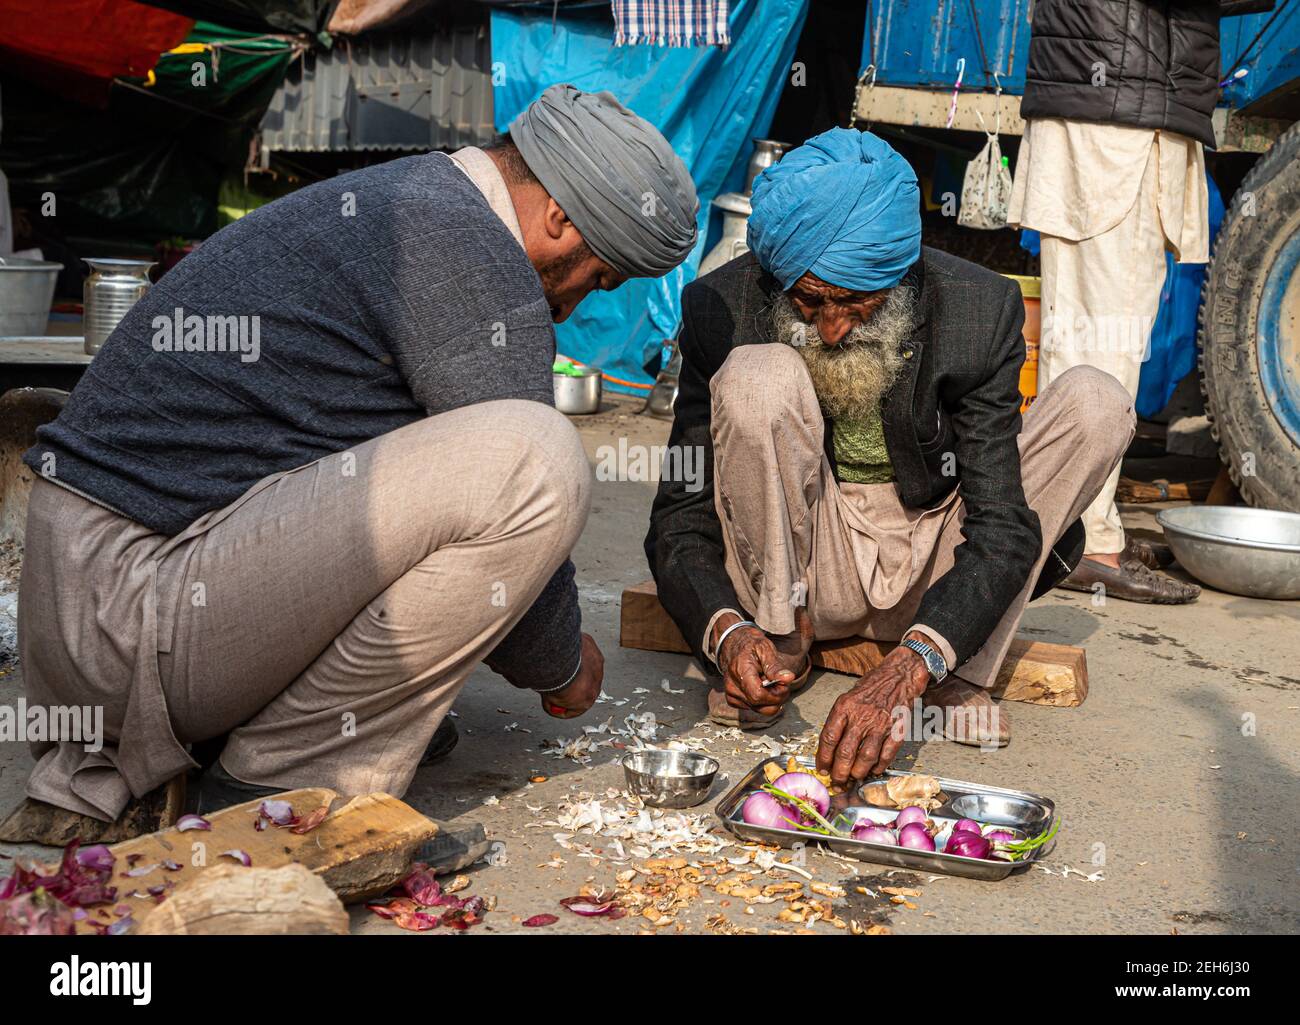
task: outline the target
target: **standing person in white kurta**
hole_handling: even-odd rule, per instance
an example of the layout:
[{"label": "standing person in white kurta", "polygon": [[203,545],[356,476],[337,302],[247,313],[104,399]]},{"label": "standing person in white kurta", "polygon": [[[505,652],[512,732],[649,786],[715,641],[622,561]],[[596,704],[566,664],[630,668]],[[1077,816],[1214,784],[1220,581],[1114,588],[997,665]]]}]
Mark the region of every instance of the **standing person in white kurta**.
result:
[{"label": "standing person in white kurta", "polygon": [[[1086,364],[1114,375],[1134,398],[1165,278],[1167,249],[1181,262],[1208,262],[1208,221],[1203,144],[1214,144],[1211,116],[1218,94],[1220,4],[1210,0],[1173,5],[1152,0],[1040,0],[1035,8],[1026,88],[1021,111],[1026,120],[1009,212],[1010,223],[1040,232],[1043,328],[1038,371],[1040,392],[1069,368]],[[1102,583],[1108,596],[1136,601],[1173,604],[1195,601],[1199,588],[1154,571],[1173,560],[1166,547],[1126,538],[1114,500],[1120,470],[1117,466],[1083,517],[1087,538],[1084,560],[1060,586],[1087,591]]]}]

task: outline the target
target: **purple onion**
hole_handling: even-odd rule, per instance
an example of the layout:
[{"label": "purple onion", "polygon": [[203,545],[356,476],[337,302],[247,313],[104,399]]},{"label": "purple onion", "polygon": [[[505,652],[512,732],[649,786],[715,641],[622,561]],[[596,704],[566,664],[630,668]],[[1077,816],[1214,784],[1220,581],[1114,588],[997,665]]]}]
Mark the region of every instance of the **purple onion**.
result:
[{"label": "purple onion", "polygon": [[796,824],[801,818],[795,810],[783,804],[769,793],[759,791],[749,796],[742,807],[742,819],[748,824],[790,830],[797,828]]},{"label": "purple onion", "polygon": [[987,859],[992,851],[992,845],[990,841],[977,833],[966,831],[955,831],[949,839],[944,849],[944,853],[979,859]]},{"label": "purple onion", "polygon": [[972,832],[978,835],[982,835],[982,827],[980,823],[968,818],[957,820],[953,828],[953,832]]},{"label": "purple onion", "polygon": [[986,839],[993,843],[1011,843],[1016,842],[1015,834],[1005,829],[994,829],[985,835]]},{"label": "purple onion", "polygon": [[830,795],[828,790],[817,778],[806,772],[789,772],[776,779],[772,784],[774,788],[806,801],[815,808],[820,815],[826,815],[830,805]]},{"label": "purple onion", "polygon": [[905,824],[898,832],[898,845],[905,848],[934,852],[936,848],[935,842],[923,824],[916,822]]},{"label": "purple onion", "polygon": [[900,810],[894,822],[894,828],[900,830],[908,824],[917,823],[924,826],[929,821],[926,811],[918,806],[909,806]]},{"label": "purple onion", "polygon": [[898,846],[898,841],[893,832],[887,827],[868,821],[863,821],[853,827],[852,834],[853,838],[862,841],[893,846]]}]

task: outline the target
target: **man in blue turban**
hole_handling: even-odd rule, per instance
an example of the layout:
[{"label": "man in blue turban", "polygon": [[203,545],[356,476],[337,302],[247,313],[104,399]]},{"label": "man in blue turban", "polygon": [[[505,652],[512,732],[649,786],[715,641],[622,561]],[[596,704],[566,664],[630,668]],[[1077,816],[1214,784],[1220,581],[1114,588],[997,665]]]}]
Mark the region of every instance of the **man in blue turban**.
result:
[{"label": "man in blue turban", "polygon": [[[699,446],[705,481],[662,480],[645,548],[664,605],[715,682],[708,700],[713,721],[748,728],[771,724],[808,677],[812,641],[860,637],[899,644],[834,702],[821,734],[817,765],[841,784],[885,770],[905,739],[946,739],[985,747],[1007,744],[1010,724],[988,696],[1027,604],[1069,573],[1082,554],[1081,515],[1117,462],[1133,430],[1132,400],[1113,377],[1086,366],[1062,374],[1022,416],[1018,374],[1025,357],[1023,299],[1013,281],[922,244],[917,177],[901,155],[871,133],[833,128],[787,154],[753,183],[749,252],[687,286],[682,296],[681,375],[670,446]],[[894,725],[919,722],[929,738]]]}]

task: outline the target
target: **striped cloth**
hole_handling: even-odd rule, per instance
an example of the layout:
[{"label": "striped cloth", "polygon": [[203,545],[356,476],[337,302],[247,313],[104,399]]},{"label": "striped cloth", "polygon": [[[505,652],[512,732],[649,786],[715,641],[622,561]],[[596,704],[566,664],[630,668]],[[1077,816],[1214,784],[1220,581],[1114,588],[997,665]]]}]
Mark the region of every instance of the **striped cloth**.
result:
[{"label": "striped cloth", "polygon": [[730,42],[728,28],[729,0],[611,0],[616,27],[615,45],[655,44],[673,46],[728,46]]}]

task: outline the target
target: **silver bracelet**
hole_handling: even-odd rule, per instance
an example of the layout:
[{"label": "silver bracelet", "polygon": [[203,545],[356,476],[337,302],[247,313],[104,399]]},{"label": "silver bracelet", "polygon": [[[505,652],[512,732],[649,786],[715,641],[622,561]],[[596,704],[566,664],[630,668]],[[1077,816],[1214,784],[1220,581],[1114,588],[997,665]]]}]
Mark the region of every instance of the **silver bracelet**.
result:
[{"label": "silver bracelet", "polygon": [[580,654],[577,666],[569,678],[564,682],[556,686],[550,688],[539,690],[534,689],[536,693],[543,694],[552,693],[568,686],[575,680],[582,667],[582,658]]},{"label": "silver bracelet", "polygon": [[717,665],[725,641],[730,633],[741,627],[749,626],[758,629],[757,623],[742,619],[725,629],[714,646],[713,660]]}]

